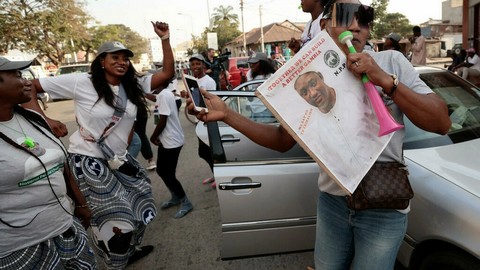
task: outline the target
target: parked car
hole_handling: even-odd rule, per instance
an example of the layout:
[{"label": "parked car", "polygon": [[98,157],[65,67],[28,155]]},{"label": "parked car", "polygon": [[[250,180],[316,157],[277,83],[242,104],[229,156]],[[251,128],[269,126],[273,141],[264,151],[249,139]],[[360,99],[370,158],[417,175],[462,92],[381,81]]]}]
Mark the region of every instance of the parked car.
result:
[{"label": "parked car", "polygon": [[227,59],[229,60],[224,62],[225,68],[229,73],[230,77],[229,81],[232,87],[234,88],[241,84],[242,80],[242,76],[246,76],[247,73],[249,69],[248,58],[249,57],[231,57]]},{"label": "parked car", "polygon": [[[443,69],[428,67],[416,67],[422,80],[447,103],[452,123],[450,131],[444,136],[424,131],[416,127],[405,117],[405,123],[407,132],[404,147],[405,160],[409,168],[411,182],[416,195],[411,202],[407,232],[397,258],[399,262],[410,269],[480,269],[480,174],[478,156],[480,145],[480,91],[474,85]],[[298,145],[286,153],[280,153],[255,144],[243,135],[222,122],[205,123],[199,122],[196,128],[197,135],[211,147],[215,162],[214,171],[221,214],[222,227],[222,239],[220,254],[222,259],[306,250],[313,249],[315,236],[316,204],[318,193],[317,182],[319,167]],[[222,97],[228,106],[246,117],[252,117],[248,104],[256,98],[253,91],[242,91],[251,89],[250,85],[258,85],[259,80],[240,85],[236,91],[212,91]],[[271,125],[280,124],[274,120]]]},{"label": "parked car", "polygon": [[90,67],[91,63],[84,63],[80,64],[74,64],[70,65],[60,66],[55,74],[55,76],[64,74],[75,73],[86,73],[90,71]]}]

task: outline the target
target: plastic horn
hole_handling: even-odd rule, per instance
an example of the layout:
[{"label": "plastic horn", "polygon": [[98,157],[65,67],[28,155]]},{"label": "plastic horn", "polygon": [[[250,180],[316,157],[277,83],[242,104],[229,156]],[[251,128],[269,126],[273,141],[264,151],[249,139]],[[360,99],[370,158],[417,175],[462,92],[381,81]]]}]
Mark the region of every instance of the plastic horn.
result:
[{"label": "plastic horn", "polygon": [[[404,126],[399,124],[393,119],[393,117],[388,111],[383,102],[383,101],[372,82],[370,82],[366,74],[362,74],[362,81],[366,90],[368,96],[376,114],[379,122],[380,127],[379,131],[378,136],[382,136],[390,133],[400,129]],[[339,40],[342,44],[346,44],[348,48],[350,53],[356,53],[355,49],[351,42],[353,35],[350,31],[346,31],[339,35]]]}]

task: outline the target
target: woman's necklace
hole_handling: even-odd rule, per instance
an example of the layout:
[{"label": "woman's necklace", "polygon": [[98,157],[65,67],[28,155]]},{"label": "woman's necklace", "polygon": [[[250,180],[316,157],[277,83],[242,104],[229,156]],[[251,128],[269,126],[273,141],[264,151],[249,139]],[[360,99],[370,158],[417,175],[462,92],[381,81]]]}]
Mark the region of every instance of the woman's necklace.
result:
[{"label": "woman's necklace", "polygon": [[41,147],[40,146],[35,140],[25,134],[25,132],[18,119],[16,115],[17,114],[14,114],[14,118],[15,118],[17,123],[21,130],[21,132],[5,124],[0,122],[0,126],[1,125],[20,134],[24,135],[24,140],[20,145],[22,146],[34,154],[38,156],[44,155],[46,151],[45,148]]}]

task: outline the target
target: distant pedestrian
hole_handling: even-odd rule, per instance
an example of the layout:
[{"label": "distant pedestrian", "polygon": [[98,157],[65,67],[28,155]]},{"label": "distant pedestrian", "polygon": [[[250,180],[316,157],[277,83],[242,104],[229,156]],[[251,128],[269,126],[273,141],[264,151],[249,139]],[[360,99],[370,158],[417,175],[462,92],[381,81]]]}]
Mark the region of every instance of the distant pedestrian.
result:
[{"label": "distant pedestrian", "polygon": [[427,54],[426,47],[426,41],[425,37],[421,34],[421,28],[418,26],[414,26],[413,29],[413,37],[410,38],[410,42],[412,43],[412,50],[411,63],[414,65],[426,65],[426,58]]}]

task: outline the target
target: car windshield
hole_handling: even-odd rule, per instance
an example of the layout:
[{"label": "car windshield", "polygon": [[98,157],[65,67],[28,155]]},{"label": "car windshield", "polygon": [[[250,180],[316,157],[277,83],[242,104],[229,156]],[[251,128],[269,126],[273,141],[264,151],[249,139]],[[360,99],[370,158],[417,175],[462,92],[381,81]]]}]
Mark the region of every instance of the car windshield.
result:
[{"label": "car windshield", "polygon": [[59,68],[57,72],[57,76],[58,75],[73,73],[84,73],[89,72],[90,66],[91,65],[76,65],[74,66],[64,66]]},{"label": "car windshield", "polygon": [[475,139],[480,138],[480,94],[479,90],[459,77],[446,71],[441,71],[437,72],[420,73],[420,78],[437,94],[444,99],[447,104],[452,125],[447,135],[443,136],[437,134],[424,131],[413,125],[409,120],[405,118],[406,134],[405,145],[405,149],[412,149],[430,147],[458,143]]}]

